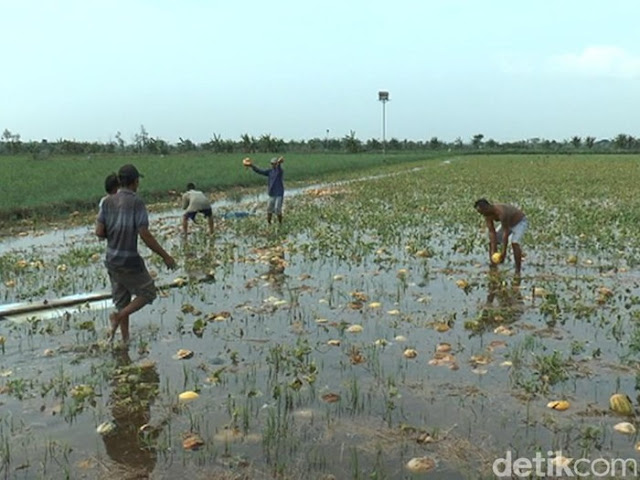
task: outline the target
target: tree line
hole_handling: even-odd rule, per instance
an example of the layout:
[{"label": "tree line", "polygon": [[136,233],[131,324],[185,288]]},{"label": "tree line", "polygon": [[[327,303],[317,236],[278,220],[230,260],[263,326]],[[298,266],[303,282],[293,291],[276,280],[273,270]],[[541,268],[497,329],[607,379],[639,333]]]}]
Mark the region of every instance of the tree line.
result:
[{"label": "tree line", "polygon": [[226,139],[214,133],[207,142],[197,143],[181,137],[175,143],[150,135],[143,125],[130,142],[124,140],[120,132],[116,133],[113,139],[105,143],[79,141],[66,139],[33,141],[22,141],[20,135],[5,129],[0,138],[0,155],[30,154],[35,159],[45,159],[53,155],[113,154],[140,154],[163,155],[192,152],[227,153],[249,154],[254,153],[319,153],[323,152],[352,154],[363,153],[417,151],[449,151],[495,153],[534,153],[538,152],[559,153],[617,152],[640,153],[640,139],[628,134],[618,134],[614,139],[597,139],[592,136],[582,137],[576,136],[560,141],[537,138],[502,143],[492,139],[485,140],[484,134],[475,134],[466,142],[460,137],[449,143],[434,136],[427,140],[401,140],[393,138],[383,143],[378,139],[372,138],[365,141],[359,139],[353,130],[339,138],[312,138],[308,140],[284,140],[266,133],[258,137],[243,133],[238,140]]}]

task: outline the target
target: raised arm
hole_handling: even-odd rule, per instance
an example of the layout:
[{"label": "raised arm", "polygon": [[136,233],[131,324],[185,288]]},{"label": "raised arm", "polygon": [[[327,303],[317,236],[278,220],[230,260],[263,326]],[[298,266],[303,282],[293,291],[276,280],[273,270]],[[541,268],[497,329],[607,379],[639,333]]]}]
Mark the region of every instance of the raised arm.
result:
[{"label": "raised arm", "polygon": [[267,176],[269,175],[269,170],[264,170],[259,168],[252,164],[251,167],[253,171],[262,175]]}]

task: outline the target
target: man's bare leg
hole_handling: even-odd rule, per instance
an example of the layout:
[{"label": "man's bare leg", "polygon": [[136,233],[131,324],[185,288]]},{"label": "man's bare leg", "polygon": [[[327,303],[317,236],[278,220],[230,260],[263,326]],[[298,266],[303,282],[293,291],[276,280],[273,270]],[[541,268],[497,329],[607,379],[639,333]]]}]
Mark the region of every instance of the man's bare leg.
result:
[{"label": "man's bare leg", "polygon": [[110,341],[113,341],[116,332],[119,326],[121,328],[121,332],[125,343],[129,341],[129,316],[143,307],[148,303],[147,299],[138,295],[126,306],[118,312],[114,312],[110,314],[109,318],[111,326],[111,330]]},{"label": "man's bare leg", "polygon": [[521,269],[522,257],[522,253],[520,245],[517,243],[512,243],[512,247],[514,256],[515,266],[515,272],[520,275]]},{"label": "man's bare leg", "polygon": [[188,233],[188,218],[185,216],[183,216],[182,224],[183,234],[186,237]]},{"label": "man's bare leg", "polygon": [[122,336],[123,343],[128,344],[130,339],[129,334],[129,322],[130,318],[131,317],[127,316],[121,320],[120,323],[120,328]]}]

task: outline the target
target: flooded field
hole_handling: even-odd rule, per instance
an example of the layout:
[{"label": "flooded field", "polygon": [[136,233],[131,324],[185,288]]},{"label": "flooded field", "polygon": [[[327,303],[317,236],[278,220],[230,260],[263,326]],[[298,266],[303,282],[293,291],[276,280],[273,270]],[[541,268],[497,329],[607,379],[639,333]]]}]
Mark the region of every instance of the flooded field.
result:
[{"label": "flooded field", "polygon": [[[491,465],[508,451],[523,458],[557,451],[556,457],[640,459],[636,414],[640,384],[640,201],[634,191],[640,179],[635,157],[477,157],[425,162],[422,168],[346,184],[319,186],[285,199],[285,225],[266,225],[263,201],[221,205],[216,238],[207,237],[204,225],[195,225],[186,244],[181,238],[179,213],[156,214],[150,228],[180,263],[177,271],[169,272],[143,247],[148,267],[157,275],[160,297],[131,318],[132,342],[128,349],[107,344],[109,301],[104,300],[6,315],[0,322],[0,474],[7,478],[382,479],[431,478],[444,480],[494,478]],[[29,231],[0,243],[0,303],[21,305],[108,291],[103,244],[93,237],[91,224],[68,232]],[[523,277],[514,276],[512,258],[494,270],[489,269],[487,230],[472,204],[479,197],[520,205],[530,220],[523,244]],[[631,407],[610,409],[614,393],[630,397]]]}]

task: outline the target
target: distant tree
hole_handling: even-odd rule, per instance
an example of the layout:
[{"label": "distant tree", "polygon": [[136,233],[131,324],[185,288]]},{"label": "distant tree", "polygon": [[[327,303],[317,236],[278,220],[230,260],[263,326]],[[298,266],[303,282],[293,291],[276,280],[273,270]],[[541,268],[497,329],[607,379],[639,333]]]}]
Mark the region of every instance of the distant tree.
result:
[{"label": "distant tree", "polygon": [[10,154],[15,154],[20,153],[22,147],[22,143],[20,139],[20,135],[13,133],[7,129],[5,129],[2,135],[2,139],[3,143],[5,143]]},{"label": "distant tree", "polygon": [[434,150],[441,148],[442,144],[442,142],[435,136],[431,138],[429,142],[429,147]]},{"label": "distant tree", "polygon": [[621,133],[616,136],[613,141],[615,148],[620,149],[621,149],[625,148],[626,144],[626,139],[627,135]]},{"label": "distant tree", "polygon": [[[276,139],[277,143],[277,151],[278,153],[290,151],[305,152],[309,151],[312,148],[323,149],[318,145],[322,143],[322,140],[318,138],[314,138],[308,142],[304,140],[293,140],[286,141],[282,139]],[[312,147],[308,143],[312,143],[316,146]]]},{"label": "distant tree", "polygon": [[65,139],[58,139],[55,143],[57,148],[56,149],[58,153],[66,155],[78,155],[86,153],[86,145],[81,142]]},{"label": "distant tree", "polygon": [[256,139],[248,134],[247,135],[246,133],[241,135],[242,145],[243,151],[246,153],[253,153],[257,151],[257,143]]},{"label": "distant tree", "polygon": [[46,139],[42,139],[40,143],[33,143],[30,149],[32,156],[33,160],[45,160],[51,157],[52,152],[51,147]]},{"label": "distant tree", "polygon": [[472,144],[475,149],[480,148],[484,135],[482,134],[477,134],[472,137]]},{"label": "distant tree", "polygon": [[361,140],[357,139],[355,131],[351,130],[349,134],[344,137],[343,138],[344,147],[347,153],[359,153],[361,150]]},{"label": "distant tree", "polygon": [[399,141],[399,140],[395,138],[391,138],[387,143],[388,150],[394,151],[398,151],[402,149],[402,145]]},{"label": "distant tree", "polygon": [[122,138],[121,132],[119,131],[117,131],[115,137],[118,147],[118,149],[122,152],[124,152],[126,148],[126,146],[125,142]]},{"label": "distant tree", "polygon": [[425,148],[424,147],[424,145],[422,141],[416,141],[404,139],[401,143],[401,150],[408,151],[413,151],[417,150]]},{"label": "distant tree", "polygon": [[382,150],[382,144],[379,140],[375,138],[370,138],[366,143],[365,147],[367,151],[372,152],[377,152]]},{"label": "distant tree", "polygon": [[189,139],[184,139],[181,137],[179,137],[179,142],[177,146],[178,151],[183,153],[186,152],[195,151],[197,150],[197,146]]},{"label": "distant tree", "polygon": [[272,151],[273,148],[272,145],[273,138],[272,140],[271,134],[264,134],[259,137],[259,138],[257,142],[258,147],[258,151],[265,153],[268,153]]},{"label": "distant tree", "polygon": [[329,151],[340,151],[342,148],[342,140],[338,138],[329,138],[325,140],[326,148]]},{"label": "distant tree", "polygon": [[271,136],[271,134],[263,134],[257,142],[258,146],[258,151],[266,153],[276,153],[281,152],[284,146],[284,141]]},{"label": "distant tree", "polygon": [[499,145],[499,143],[493,139],[490,139],[485,142],[486,147],[487,147],[490,149],[496,149]]},{"label": "distant tree", "polygon": [[621,133],[616,136],[614,140],[614,146],[618,149],[631,149],[635,142],[635,140],[633,136],[627,134]]},{"label": "distant tree", "polygon": [[[317,137],[314,137],[306,142],[302,141],[300,142],[303,150],[314,151],[321,151],[325,149],[325,140]],[[289,145],[289,149],[292,150],[296,149],[294,143],[293,145],[290,141]]]},{"label": "distant tree", "polygon": [[134,135],[134,140],[135,148],[137,153],[141,153],[146,152],[149,142],[150,137],[143,124],[140,127],[140,132]]},{"label": "distant tree", "polygon": [[592,136],[587,136],[585,139],[585,144],[588,149],[592,149],[595,143],[596,138]]},{"label": "distant tree", "polygon": [[220,134],[214,133],[211,139],[208,143],[204,145],[206,149],[210,149],[217,153],[221,153],[225,151],[226,147],[225,142]]},{"label": "distant tree", "polygon": [[581,147],[582,141],[582,140],[580,136],[573,136],[570,141],[571,143],[576,149]]},{"label": "distant tree", "polygon": [[233,142],[229,140],[224,140],[221,135],[214,133],[210,140],[199,145],[199,148],[206,151],[212,151],[216,153],[233,152]]},{"label": "distant tree", "polygon": [[459,149],[463,148],[464,144],[461,138],[462,137],[457,137],[454,142],[454,147],[458,149]]},{"label": "distant tree", "polygon": [[164,140],[157,138],[150,137],[146,142],[145,151],[151,154],[158,155],[166,155],[171,152],[171,148],[169,144]]}]

